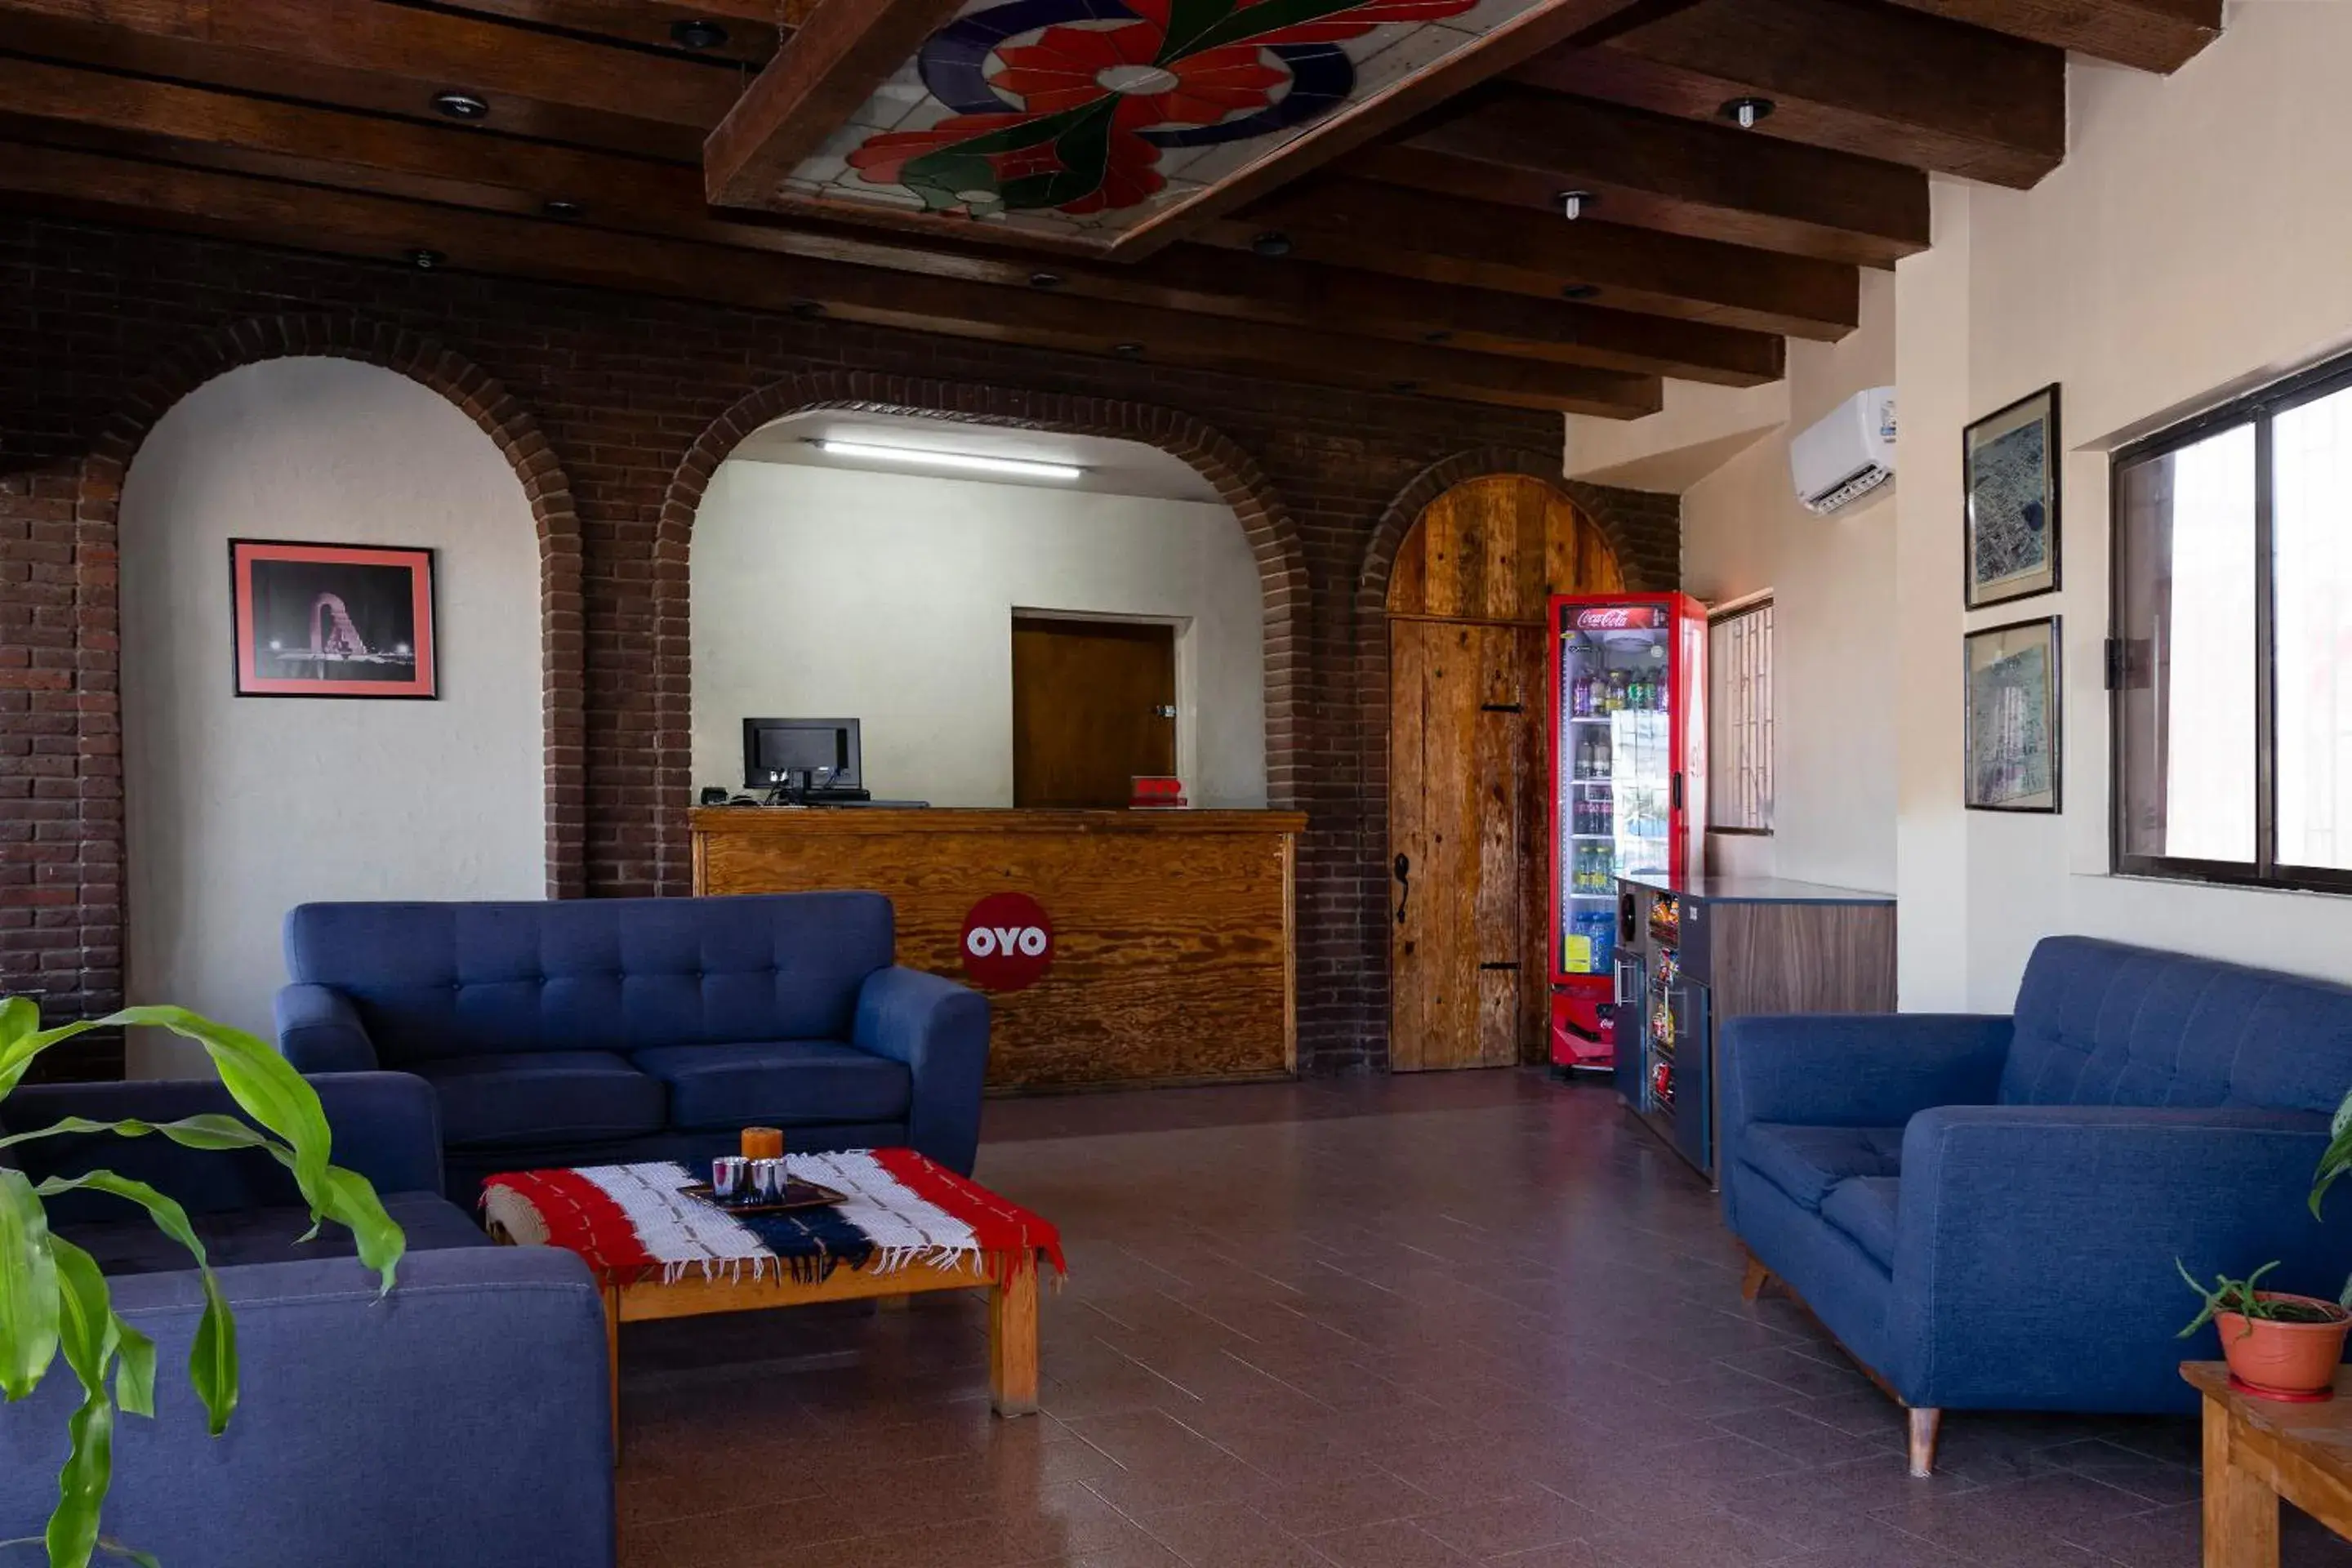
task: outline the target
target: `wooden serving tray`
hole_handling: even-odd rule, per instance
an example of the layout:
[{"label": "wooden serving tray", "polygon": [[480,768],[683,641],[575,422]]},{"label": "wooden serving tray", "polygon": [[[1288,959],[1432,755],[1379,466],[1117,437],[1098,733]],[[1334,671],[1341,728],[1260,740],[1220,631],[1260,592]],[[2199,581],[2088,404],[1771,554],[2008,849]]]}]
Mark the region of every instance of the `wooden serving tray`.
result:
[{"label": "wooden serving tray", "polygon": [[678,1190],[685,1194],[727,1214],[751,1215],[780,1214],[834,1205],[845,1202],[847,1194],[826,1186],[797,1178],[790,1178],[782,1198],[770,1202],[719,1200],[709,1182],[689,1184]]}]

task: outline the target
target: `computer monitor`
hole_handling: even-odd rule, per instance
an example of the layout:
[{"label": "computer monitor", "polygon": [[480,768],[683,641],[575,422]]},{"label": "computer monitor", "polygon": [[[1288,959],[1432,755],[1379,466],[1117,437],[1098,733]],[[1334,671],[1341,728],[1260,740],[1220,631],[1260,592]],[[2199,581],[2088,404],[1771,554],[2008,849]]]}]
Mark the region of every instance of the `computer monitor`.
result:
[{"label": "computer monitor", "polygon": [[796,792],[862,789],[860,731],[858,719],[747,718],[743,721],[745,784],[751,789],[785,788]]}]

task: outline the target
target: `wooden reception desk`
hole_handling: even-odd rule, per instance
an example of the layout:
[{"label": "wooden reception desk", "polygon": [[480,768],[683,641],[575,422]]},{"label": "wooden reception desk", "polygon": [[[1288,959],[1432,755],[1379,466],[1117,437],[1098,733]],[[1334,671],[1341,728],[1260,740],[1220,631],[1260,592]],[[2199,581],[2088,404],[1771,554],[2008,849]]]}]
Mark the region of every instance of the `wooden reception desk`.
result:
[{"label": "wooden reception desk", "polygon": [[1042,977],[1020,990],[987,990],[992,1011],[991,1086],[1030,1087],[1263,1078],[1286,1074],[1295,1068],[1294,858],[1304,815],[1272,811],[1116,811],[706,807],[691,813],[696,892],[715,895],[820,889],[872,889],[894,900],[899,963],[971,983],[965,962],[966,921],[983,897],[1019,892],[1042,905],[1051,927],[1051,960]]}]

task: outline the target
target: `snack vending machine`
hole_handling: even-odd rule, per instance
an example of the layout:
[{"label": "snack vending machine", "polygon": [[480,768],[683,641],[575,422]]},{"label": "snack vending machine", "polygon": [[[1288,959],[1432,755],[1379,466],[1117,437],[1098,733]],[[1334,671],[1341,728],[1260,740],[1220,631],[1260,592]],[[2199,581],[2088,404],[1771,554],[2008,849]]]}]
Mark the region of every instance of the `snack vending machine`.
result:
[{"label": "snack vending machine", "polygon": [[1685,595],[1554,595],[1549,608],[1550,826],[1549,936],[1551,1059],[1556,1067],[1607,1070],[1613,1068],[1617,1006],[1613,980],[1619,876],[1644,871],[1678,875],[1700,870],[1705,824],[1706,615],[1704,606]]}]

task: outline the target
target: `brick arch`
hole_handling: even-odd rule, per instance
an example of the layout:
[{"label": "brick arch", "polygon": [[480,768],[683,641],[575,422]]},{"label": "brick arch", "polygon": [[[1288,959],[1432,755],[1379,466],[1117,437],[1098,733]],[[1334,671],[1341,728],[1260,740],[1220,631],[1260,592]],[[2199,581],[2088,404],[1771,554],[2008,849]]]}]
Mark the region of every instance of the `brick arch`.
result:
[{"label": "brick arch", "polygon": [[246,320],[169,354],[134,384],[80,461],[75,495],[78,671],[84,693],[79,717],[82,868],[79,897],[86,965],[78,1011],[110,1010],[121,998],[122,839],[118,573],[120,497],[132,460],[157,424],[182,398],[230,370],[290,357],[333,357],[367,363],[405,376],[457,405],[495,443],[509,463],[531,506],[540,544],[546,885],[551,898],[579,897],[586,891],[584,662],[582,532],[567,477],[530,412],[493,376],[430,338],[352,317],[289,314]]},{"label": "brick arch", "polygon": [[1366,971],[1378,1047],[1372,1053],[1375,1066],[1387,1066],[1390,987],[1387,903],[1391,894],[1388,852],[1391,668],[1387,599],[1391,574],[1402,546],[1424,511],[1440,497],[1462,483],[1488,477],[1520,475],[1545,482],[1594,523],[1617,556],[1630,592],[1655,591],[1657,564],[1647,561],[1603,490],[1563,479],[1559,456],[1500,446],[1466,450],[1441,459],[1414,477],[1388,506],[1369,539],[1357,578],[1354,604],[1357,648],[1360,763],[1364,786],[1361,841],[1358,848],[1359,886],[1366,889],[1361,917],[1377,935]]},{"label": "brick arch", "polygon": [[1308,574],[1297,527],[1254,458],[1223,434],[1181,411],[1145,404],[867,373],[829,372],[790,376],[744,396],[703,432],[680,463],[666,495],[657,527],[655,564],[656,887],[667,894],[690,889],[689,848],[682,814],[691,790],[690,543],[696,512],[719,466],[751,434],[781,418],[818,408],[921,415],[966,423],[1133,440],[1169,452],[1201,472],[1235,515],[1258,564],[1264,613],[1265,747],[1270,805],[1295,808],[1300,798],[1305,756],[1299,721],[1307,694]]}]

